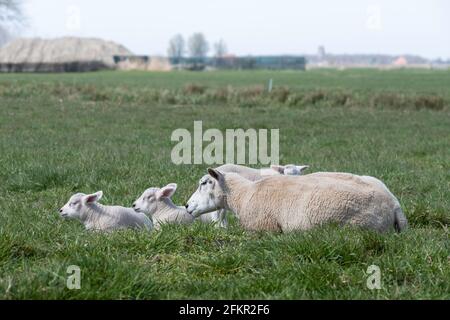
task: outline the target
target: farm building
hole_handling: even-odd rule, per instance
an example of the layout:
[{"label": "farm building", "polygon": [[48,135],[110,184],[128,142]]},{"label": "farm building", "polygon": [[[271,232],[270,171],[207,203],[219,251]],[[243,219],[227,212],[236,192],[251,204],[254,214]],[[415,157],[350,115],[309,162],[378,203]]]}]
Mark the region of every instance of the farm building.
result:
[{"label": "farm building", "polygon": [[50,39],[30,38],[14,40],[0,49],[0,72],[62,72],[91,71],[115,68],[114,55],[132,55],[132,52],[123,46],[113,42],[92,38],[62,37],[64,38]]},{"label": "farm building", "polygon": [[224,69],[250,70],[255,69],[266,69],[281,70],[285,69],[294,70],[305,70],[306,60],[303,56],[247,56],[243,57],[231,56],[226,56],[224,57],[190,58],[171,58],[170,61],[173,66],[180,69],[201,70],[205,68]]},{"label": "farm building", "polygon": [[404,67],[408,65],[408,62],[406,58],[402,56],[398,57],[398,58],[394,60],[392,64],[397,67]]},{"label": "farm building", "polygon": [[114,55],[113,57],[116,69],[121,70],[132,70],[155,71],[168,71],[172,70],[172,66],[167,58],[164,57],[139,55]]},{"label": "farm building", "polygon": [[301,56],[254,56],[238,57],[234,56],[198,58],[173,58],[142,56],[135,55],[122,45],[112,42],[94,38],[63,37],[55,39],[27,38],[14,40],[0,49],[0,72],[77,72],[94,71],[106,69],[133,70],[160,71],[167,71],[175,69],[194,70],[202,70],[206,68],[217,69],[237,70],[248,69],[278,69],[305,70],[306,59]]}]

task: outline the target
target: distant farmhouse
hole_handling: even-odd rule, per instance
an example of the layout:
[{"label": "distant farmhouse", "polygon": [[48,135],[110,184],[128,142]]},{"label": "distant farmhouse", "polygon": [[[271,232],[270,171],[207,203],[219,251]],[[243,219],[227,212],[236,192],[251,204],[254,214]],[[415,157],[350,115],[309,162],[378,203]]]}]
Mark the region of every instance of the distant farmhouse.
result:
[{"label": "distant farmhouse", "polygon": [[163,57],[134,55],[131,51],[119,44],[101,39],[91,38],[64,37],[53,39],[27,38],[14,40],[0,49],[0,72],[79,72],[103,70],[143,70],[152,71],[187,70],[222,69],[231,70],[266,69],[280,69],[305,70],[306,60],[301,56],[258,56],[238,57],[230,55],[225,57],[191,58],[170,59]]},{"label": "distant farmhouse", "polygon": [[0,49],[0,72],[71,72],[92,71],[115,68],[114,55],[132,55],[132,52],[123,46],[116,43],[93,38],[64,37],[55,39],[45,39],[35,38],[14,40]]},{"label": "distant farmhouse", "polygon": [[136,55],[114,55],[113,58],[115,65],[115,69],[122,70],[132,70],[155,71],[168,71],[173,70],[168,58],[156,56]]},{"label": "distant farmhouse", "polygon": [[158,71],[183,70],[256,70],[260,69],[273,70],[303,70],[311,68],[336,68],[340,69],[351,68],[439,68],[443,69],[450,67],[450,61],[437,60],[431,61],[418,56],[410,55],[397,56],[374,54],[328,54],[323,46],[319,47],[317,54],[313,55],[245,56],[226,55],[221,57],[189,58],[191,57],[173,58],[135,55],[125,47],[114,42],[93,38],[62,37],[64,38],[48,39],[32,38],[15,40],[0,48],[0,72],[79,72],[103,70],[135,70]]},{"label": "distant farmhouse", "polygon": [[171,58],[170,63],[177,69],[199,70],[208,69],[231,70],[254,70],[258,69],[277,70],[305,70],[306,64],[306,59],[302,56],[253,56],[239,57],[230,55],[223,57],[191,58]]},{"label": "distant farmhouse", "polygon": [[397,68],[432,68],[433,66],[429,60],[419,56],[413,55],[400,55],[400,56],[381,54],[331,54],[326,52],[324,47],[320,45],[316,55],[305,55],[308,62],[307,68],[378,68],[382,69]]}]

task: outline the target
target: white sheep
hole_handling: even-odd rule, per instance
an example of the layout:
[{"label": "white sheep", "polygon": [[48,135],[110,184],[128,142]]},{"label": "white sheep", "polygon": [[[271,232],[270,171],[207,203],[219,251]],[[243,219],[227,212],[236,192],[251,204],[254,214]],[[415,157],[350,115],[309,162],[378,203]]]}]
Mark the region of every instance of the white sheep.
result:
[{"label": "white sheep", "polygon": [[278,175],[301,175],[309,166],[307,165],[299,166],[291,164],[283,166],[284,165],[271,165],[270,168],[261,168],[257,169],[235,164],[226,164],[215,168],[221,172],[234,172],[251,181],[256,181],[260,180],[265,177],[269,176]]},{"label": "white sheep", "polygon": [[78,219],[84,224],[87,230],[108,231],[125,228],[144,228],[150,231],[153,227],[152,221],[144,214],[136,212],[132,209],[119,206],[107,206],[97,203],[104,196],[102,191],[95,192],[97,193],[87,195],[83,193],[74,194],[64,206],[60,210],[60,215],[64,218]]},{"label": "white sheep", "polygon": [[[284,165],[273,165],[269,168],[263,168],[257,169],[235,164],[227,164],[220,166],[215,169],[221,172],[234,172],[251,181],[256,181],[260,180],[265,177],[276,175],[301,175],[310,166],[306,165],[299,166],[292,164]],[[201,221],[205,223],[215,223],[216,226],[226,228],[228,224],[226,217],[226,210],[224,209],[219,210],[204,214],[197,218]]]},{"label": "white sheep", "polygon": [[315,226],[333,222],[358,226],[382,232],[392,229],[399,231],[406,229],[407,221],[397,200],[381,181],[372,177],[361,177],[354,174],[325,172],[309,174],[304,176],[273,176],[254,182],[250,181],[235,173],[223,173],[214,169],[208,169],[209,175],[202,177],[198,188],[188,201],[187,209],[194,217],[219,209],[229,209],[236,214],[241,224],[248,230],[265,230],[280,231],[307,230]]},{"label": "white sheep", "polygon": [[194,220],[193,216],[187,213],[186,208],[177,206],[172,202],[171,198],[177,188],[177,184],[172,183],[162,188],[149,188],[133,203],[132,207],[137,212],[143,213],[151,217],[154,224],[155,229],[159,229],[163,223],[191,224]]}]

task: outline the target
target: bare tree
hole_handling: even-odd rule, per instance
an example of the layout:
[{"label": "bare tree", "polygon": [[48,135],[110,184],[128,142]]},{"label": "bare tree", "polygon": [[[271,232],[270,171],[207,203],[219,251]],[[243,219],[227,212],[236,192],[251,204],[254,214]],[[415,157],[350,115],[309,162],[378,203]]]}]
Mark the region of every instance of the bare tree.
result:
[{"label": "bare tree", "polygon": [[0,0],[0,23],[3,24],[7,22],[19,22],[21,21],[23,17],[22,15],[21,0]]},{"label": "bare tree", "polygon": [[225,41],[222,39],[219,40],[219,41],[214,44],[214,47],[215,57],[221,58],[225,56],[226,55],[228,51],[227,52],[227,47]]},{"label": "bare tree", "polygon": [[0,46],[9,40],[11,36],[11,30],[19,27],[19,26],[23,21],[22,9],[21,5],[22,1],[20,0],[0,0]]},{"label": "bare tree", "polygon": [[178,59],[182,58],[185,52],[185,42],[183,36],[180,34],[178,34],[173,37],[172,38],[169,43],[168,51],[167,51],[169,58],[173,58]]},{"label": "bare tree", "polygon": [[188,43],[189,55],[194,58],[202,58],[206,57],[209,50],[209,45],[207,41],[202,33],[195,33],[189,38]]}]

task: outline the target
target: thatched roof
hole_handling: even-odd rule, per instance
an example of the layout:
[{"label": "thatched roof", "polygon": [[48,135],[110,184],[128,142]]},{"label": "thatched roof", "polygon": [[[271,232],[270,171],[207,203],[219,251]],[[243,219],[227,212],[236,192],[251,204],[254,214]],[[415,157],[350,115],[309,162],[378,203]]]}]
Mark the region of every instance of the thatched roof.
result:
[{"label": "thatched roof", "polygon": [[110,41],[106,41],[99,39],[89,38],[64,37],[53,39],[27,38],[17,39],[9,43],[0,49],[0,63],[28,63],[32,64],[37,63],[57,63],[80,62],[98,61],[108,65],[114,65],[113,55],[132,55],[133,53],[123,46]]}]

